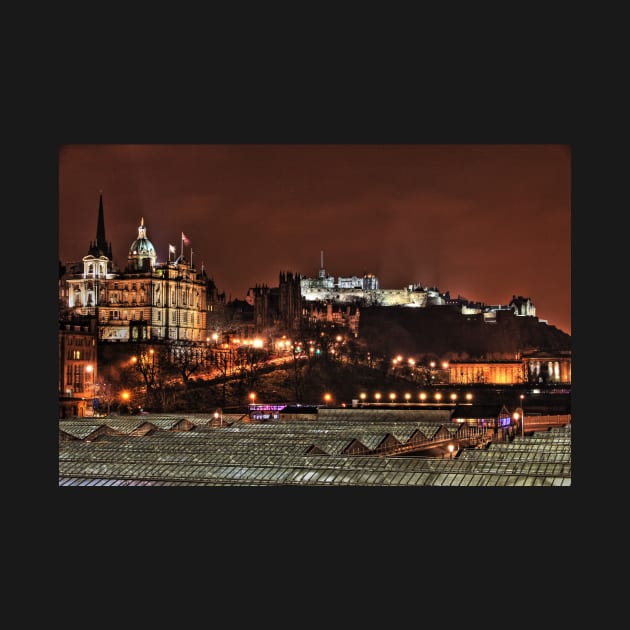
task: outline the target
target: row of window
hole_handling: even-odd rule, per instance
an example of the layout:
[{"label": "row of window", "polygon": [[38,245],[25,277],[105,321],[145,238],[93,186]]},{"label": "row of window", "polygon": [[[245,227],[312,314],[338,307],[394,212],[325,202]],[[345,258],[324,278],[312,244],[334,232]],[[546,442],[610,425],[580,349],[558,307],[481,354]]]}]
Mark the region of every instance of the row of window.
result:
[{"label": "row of window", "polygon": [[[67,355],[67,360],[88,361],[93,360],[93,351],[87,351],[75,350],[69,349]],[[92,343],[95,343],[94,339]]]},{"label": "row of window", "polygon": [[[132,311],[129,317],[128,311],[121,311],[115,310],[109,312],[108,320],[125,320],[139,321],[144,319],[144,315],[143,311]],[[199,325],[201,318],[199,313],[186,311],[180,311],[181,315],[180,320],[180,324],[187,325]],[[177,325],[177,311],[171,311],[170,324],[173,325]],[[156,322],[160,323],[162,322],[161,311],[157,310],[155,313]]]},{"label": "row of window", "polygon": [[73,386],[78,391],[83,390],[84,385],[91,386],[91,375],[86,374],[85,364],[68,364],[66,367],[66,385]]},{"label": "row of window", "polygon": [[67,346],[84,347],[82,346],[95,346],[95,341],[93,337],[84,336],[66,336],[65,342]]}]

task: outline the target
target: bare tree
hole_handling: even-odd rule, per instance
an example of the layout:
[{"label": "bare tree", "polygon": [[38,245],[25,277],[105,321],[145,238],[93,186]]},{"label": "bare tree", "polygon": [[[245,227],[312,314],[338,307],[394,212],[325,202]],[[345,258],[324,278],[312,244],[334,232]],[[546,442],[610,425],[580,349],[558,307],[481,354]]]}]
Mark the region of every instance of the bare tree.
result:
[{"label": "bare tree", "polygon": [[166,403],[168,383],[173,374],[173,368],[168,345],[158,344],[149,346],[144,344],[137,344],[136,353],[132,358],[132,364],[136,372],[140,375],[145,386],[145,399],[148,405],[157,403],[157,407],[163,409]]},{"label": "bare tree", "polygon": [[304,344],[301,342],[295,341],[292,348],[292,370],[295,398],[295,402],[298,404],[302,402],[304,391],[304,364],[306,360],[302,356],[304,349]]},{"label": "bare tree", "polygon": [[214,350],[213,355],[214,362],[222,378],[222,395],[221,393],[222,406],[225,407],[226,403],[226,387],[229,374],[230,375],[233,365],[233,350],[229,348],[218,348]]},{"label": "bare tree", "polygon": [[189,380],[192,375],[207,365],[209,350],[207,344],[203,343],[181,340],[177,340],[169,342],[169,349],[173,366],[180,376],[185,387],[189,388]]},{"label": "bare tree", "polygon": [[266,350],[249,345],[240,348],[238,352],[238,367],[243,376],[243,380],[249,389],[254,389],[261,369],[264,365],[268,354]]}]

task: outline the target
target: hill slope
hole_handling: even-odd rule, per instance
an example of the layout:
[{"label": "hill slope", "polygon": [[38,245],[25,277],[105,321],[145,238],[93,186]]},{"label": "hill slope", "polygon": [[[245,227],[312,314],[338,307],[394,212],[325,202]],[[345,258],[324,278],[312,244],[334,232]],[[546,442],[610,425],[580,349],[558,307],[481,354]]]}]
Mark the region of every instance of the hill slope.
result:
[{"label": "hill slope", "polygon": [[436,355],[442,357],[448,354],[466,355],[471,358],[479,358],[502,354],[514,354],[520,351],[539,350],[554,352],[571,349],[571,336],[555,327],[541,322],[536,317],[519,317],[508,311],[498,311],[496,323],[485,323],[481,315],[463,316],[456,307],[438,306],[423,308],[389,307],[374,306],[362,309],[360,314],[359,335],[373,352],[392,355],[396,353]]}]

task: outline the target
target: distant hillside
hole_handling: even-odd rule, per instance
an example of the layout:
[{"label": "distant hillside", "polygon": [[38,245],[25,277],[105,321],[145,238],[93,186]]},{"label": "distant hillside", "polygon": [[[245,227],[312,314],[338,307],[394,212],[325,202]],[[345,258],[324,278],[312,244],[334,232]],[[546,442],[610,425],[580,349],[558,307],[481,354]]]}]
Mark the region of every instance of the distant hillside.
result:
[{"label": "distant hillside", "polygon": [[498,311],[496,323],[485,323],[481,315],[463,316],[457,307],[445,306],[430,306],[425,308],[392,307],[372,306],[360,310],[359,335],[373,352],[387,355],[399,352],[412,354],[445,356],[449,354],[466,355],[470,358],[480,358],[503,354],[514,354],[520,351],[539,350],[554,352],[571,349],[571,336],[555,327],[539,322],[537,318],[517,316],[510,311]]}]

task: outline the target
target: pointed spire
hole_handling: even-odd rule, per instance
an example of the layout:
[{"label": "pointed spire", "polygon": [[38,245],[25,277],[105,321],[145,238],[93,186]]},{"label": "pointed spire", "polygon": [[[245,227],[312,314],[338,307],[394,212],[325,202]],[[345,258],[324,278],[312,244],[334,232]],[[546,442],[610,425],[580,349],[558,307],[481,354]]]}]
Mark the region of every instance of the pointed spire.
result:
[{"label": "pointed spire", "polygon": [[96,240],[97,246],[104,251],[108,250],[107,249],[105,234],[104,213],[103,204],[103,200],[102,189],[99,193],[99,203],[98,218]]},{"label": "pointed spire", "polygon": [[97,257],[103,255],[107,256],[111,261],[112,257],[111,244],[108,244],[106,240],[103,203],[103,191],[99,189],[99,205],[97,223],[96,241],[90,244],[89,253]]}]

